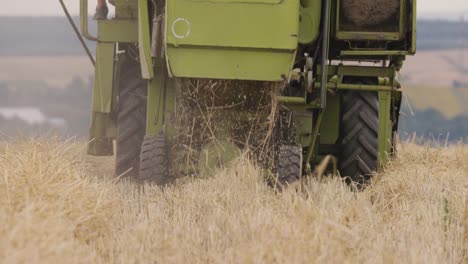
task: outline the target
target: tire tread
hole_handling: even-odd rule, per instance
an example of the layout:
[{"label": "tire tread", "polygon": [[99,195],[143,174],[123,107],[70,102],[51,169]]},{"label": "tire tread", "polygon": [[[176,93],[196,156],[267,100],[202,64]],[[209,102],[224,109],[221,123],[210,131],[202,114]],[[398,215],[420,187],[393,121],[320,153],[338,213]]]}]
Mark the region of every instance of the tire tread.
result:
[{"label": "tire tread", "polygon": [[118,102],[118,112],[117,116],[118,126],[117,139],[116,168],[116,174],[120,175],[124,174],[131,177],[138,177],[140,161],[140,152],[143,140],[146,130],[146,108],[147,82],[142,78],[141,74],[140,65],[135,61],[130,58],[126,58],[122,63],[120,70],[120,80],[118,89],[119,93]]},{"label": "tire tread", "polygon": [[371,179],[372,175],[378,168],[378,154],[379,104],[377,92],[362,92],[348,91],[343,94],[342,101],[342,118],[341,122],[342,132],[342,150],[340,160],[340,170],[341,174],[359,185],[364,184]]}]

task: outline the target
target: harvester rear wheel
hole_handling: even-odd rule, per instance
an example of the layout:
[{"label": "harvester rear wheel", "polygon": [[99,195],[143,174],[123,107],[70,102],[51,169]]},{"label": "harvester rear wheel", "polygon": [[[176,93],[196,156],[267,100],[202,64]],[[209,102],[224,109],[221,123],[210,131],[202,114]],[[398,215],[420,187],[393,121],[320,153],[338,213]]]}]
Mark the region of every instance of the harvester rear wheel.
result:
[{"label": "harvester rear wheel", "polygon": [[154,183],[158,185],[165,185],[170,183],[171,179],[168,172],[168,147],[165,136],[162,134],[155,136],[146,136],[143,142],[141,151],[140,160],[140,170],[138,179],[142,181],[146,181]]},{"label": "harvester rear wheel", "polygon": [[118,86],[119,97],[118,100],[118,125],[116,163],[116,174],[134,177],[138,176],[140,160],[140,153],[143,140],[146,130],[146,113],[147,81],[142,79],[140,66],[137,61],[128,56],[122,62],[120,70],[120,80]]},{"label": "harvester rear wheel", "polygon": [[303,162],[303,157],[302,148],[299,146],[281,145],[279,152],[277,171],[278,176],[277,183],[281,189],[301,179],[302,174]]},{"label": "harvester rear wheel", "polygon": [[339,164],[341,175],[346,177],[348,183],[354,182],[360,186],[370,180],[373,174],[378,168],[378,151],[379,107],[378,92],[366,92],[346,91],[342,97],[342,110],[341,125],[342,131],[341,141],[342,149]]}]

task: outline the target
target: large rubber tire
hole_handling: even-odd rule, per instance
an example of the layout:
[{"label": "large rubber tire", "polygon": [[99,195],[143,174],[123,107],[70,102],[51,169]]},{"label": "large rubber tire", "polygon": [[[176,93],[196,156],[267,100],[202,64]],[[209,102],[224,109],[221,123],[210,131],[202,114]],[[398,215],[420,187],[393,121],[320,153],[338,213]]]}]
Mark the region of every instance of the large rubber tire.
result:
[{"label": "large rubber tire", "polygon": [[119,93],[118,102],[118,131],[117,136],[116,171],[116,175],[124,175],[132,177],[138,177],[141,148],[146,131],[146,119],[147,81],[142,78],[140,66],[138,62],[128,56],[122,63],[120,70],[120,79],[118,89]]},{"label": "large rubber tire", "polygon": [[342,148],[339,165],[341,175],[346,177],[348,183],[355,183],[358,185],[362,185],[368,182],[371,178],[373,174],[378,168],[378,151],[379,107],[378,92],[364,92],[348,91],[343,93],[342,100],[341,135],[341,144]]},{"label": "large rubber tire", "polygon": [[165,136],[161,134],[156,136],[149,136],[145,137],[141,150],[140,171],[138,179],[142,181],[146,181],[154,183],[158,185],[165,185],[171,183],[171,179],[168,172],[168,148]]},{"label": "large rubber tire", "polygon": [[288,185],[300,180],[301,176],[302,176],[303,158],[302,148],[298,146],[282,145],[280,148],[279,153],[277,171],[278,176],[277,183],[281,189]]}]

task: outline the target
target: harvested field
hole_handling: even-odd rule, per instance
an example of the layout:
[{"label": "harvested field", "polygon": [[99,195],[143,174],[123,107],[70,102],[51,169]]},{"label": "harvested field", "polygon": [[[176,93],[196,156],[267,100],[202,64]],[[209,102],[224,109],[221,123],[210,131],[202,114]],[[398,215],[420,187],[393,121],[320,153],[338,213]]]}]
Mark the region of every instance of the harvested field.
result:
[{"label": "harvested field", "polygon": [[83,156],[83,144],[50,139],[0,143],[0,222],[0,258],[3,263],[434,263],[463,263],[467,261],[468,185],[468,149],[463,146],[432,148],[410,144],[401,144],[399,156],[379,175],[371,187],[360,193],[352,192],[336,178],[325,178],[321,183],[314,180],[307,184],[301,193],[290,191],[277,195],[265,185],[257,168],[242,158],[233,166],[208,179],[192,179],[165,189],[149,185],[141,186],[123,179],[119,180],[112,177],[112,159],[97,159]]}]

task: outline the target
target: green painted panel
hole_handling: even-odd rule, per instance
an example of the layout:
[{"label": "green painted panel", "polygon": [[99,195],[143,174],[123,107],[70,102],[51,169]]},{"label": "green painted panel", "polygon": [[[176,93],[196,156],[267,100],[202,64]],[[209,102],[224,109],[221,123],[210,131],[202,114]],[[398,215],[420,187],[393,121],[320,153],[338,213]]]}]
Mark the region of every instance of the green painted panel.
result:
[{"label": "green painted panel", "polygon": [[98,20],[98,33],[99,31],[98,37],[100,42],[113,42],[130,43],[134,43],[138,42],[138,24],[137,20],[119,20],[116,19],[112,20]]},{"label": "green painted panel", "polygon": [[294,57],[294,53],[280,52],[273,52],[270,50],[252,50],[230,49],[180,48],[168,47],[167,52],[170,67],[172,75],[179,77],[204,78],[225,79],[255,80],[272,81],[283,80],[282,76],[287,77],[293,64]]},{"label": "green painted panel", "polygon": [[276,81],[288,76],[293,63],[298,42],[299,14],[299,2],[295,0],[250,0],[246,1],[234,0],[197,1],[191,0],[167,0],[167,6],[166,39],[168,63],[172,75],[178,77],[187,77],[253,80]]},{"label": "green painted panel", "polygon": [[334,144],[338,141],[339,135],[340,111],[340,98],[338,95],[332,96],[329,94],[327,97],[327,108],[325,109],[323,119],[320,130],[320,144]]},{"label": "green painted panel", "polygon": [[113,140],[116,135],[116,126],[111,115],[112,114],[96,112],[92,112],[91,119],[91,124],[89,132],[90,135],[87,152],[89,155],[100,156],[113,156]]},{"label": "green painted panel", "polygon": [[93,111],[97,112],[110,113],[111,111],[112,96],[113,80],[115,43],[98,43],[97,47],[96,56],[95,76],[93,98]]},{"label": "green painted panel", "polygon": [[321,16],[321,0],[301,0],[300,16],[299,33],[299,43],[304,44],[309,44],[315,41],[319,35],[320,24]]},{"label": "green painted panel", "polygon": [[412,13],[411,18],[412,16],[412,24],[411,28],[412,32],[411,31],[412,36],[411,45],[410,54],[413,55],[416,53],[417,43],[417,29],[417,0],[413,0]]},{"label": "green painted panel", "polygon": [[147,102],[147,121],[146,134],[151,136],[158,135],[162,131],[164,123],[164,92],[166,75],[163,67],[164,63],[160,61],[156,61],[156,65],[154,73],[154,78],[149,81],[148,93]]},{"label": "green painted panel", "polygon": [[391,91],[379,91],[379,131],[378,135],[379,141],[379,162],[382,164],[386,163],[391,152],[391,139],[392,135],[391,126],[391,115],[390,117],[391,111]]},{"label": "green painted panel", "polygon": [[166,26],[167,44],[176,46],[181,45],[210,46],[278,49],[296,50],[297,40],[299,24],[299,0],[285,0],[277,4],[264,4],[265,0],[253,1],[254,0],[231,3],[210,1],[204,2],[188,0],[167,0],[167,21]]},{"label": "green painted panel", "polygon": [[139,53],[142,75],[144,79],[152,79],[154,76],[153,69],[153,65],[151,55],[151,48],[150,28],[149,15],[148,4],[146,0],[138,0],[138,33]]},{"label": "green painted panel", "polygon": [[336,33],[336,35],[337,39],[344,40],[376,40],[380,41],[385,40],[394,40],[392,41],[400,40],[402,37],[402,33],[396,32],[398,33],[390,32],[344,32],[340,31]]},{"label": "green painted panel", "polygon": [[99,42],[97,46],[96,55],[95,77],[94,84],[92,105],[92,109],[90,129],[90,142],[88,146],[88,154],[99,156],[109,156],[113,155],[113,145],[112,141],[116,135],[116,126],[115,121],[112,117],[113,106],[114,72],[115,68],[114,66],[115,44]]},{"label": "green painted panel", "polygon": [[343,50],[340,52],[341,56],[395,56],[402,55],[400,56],[406,55],[410,55],[412,54],[408,51],[398,50]]}]

